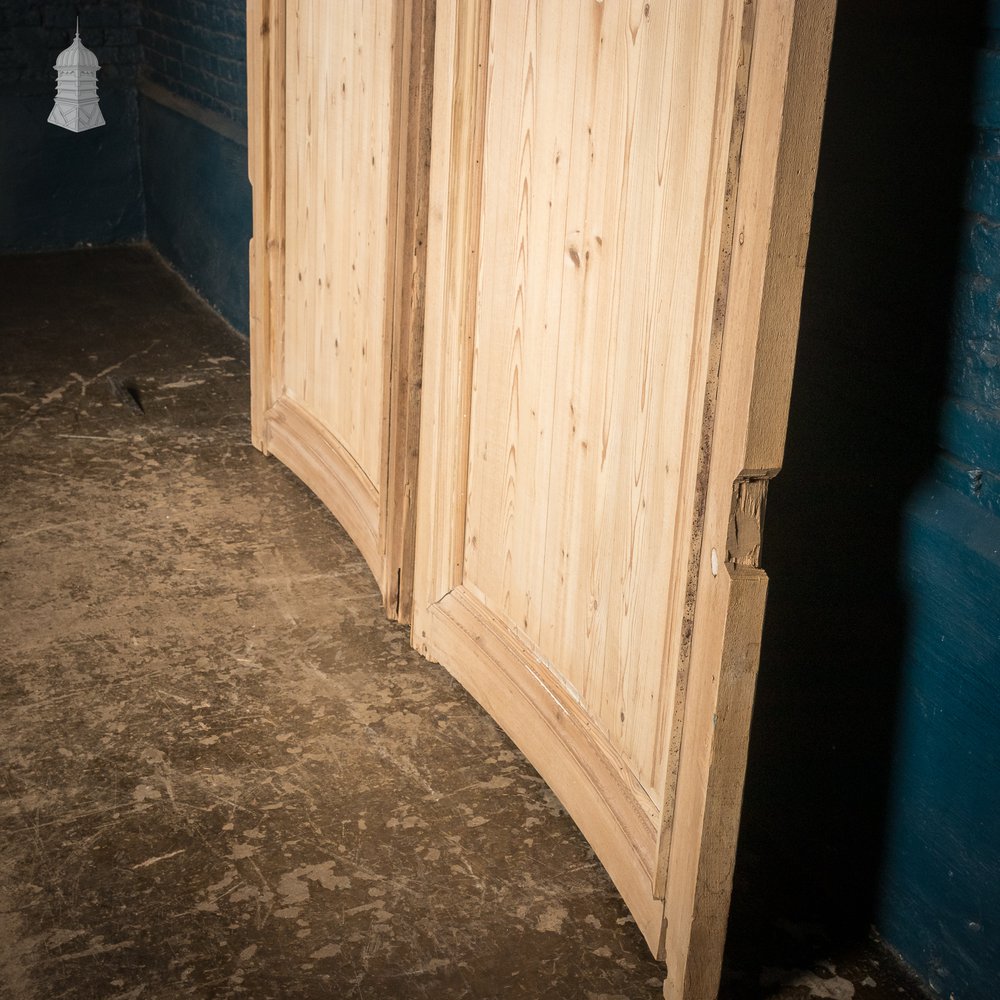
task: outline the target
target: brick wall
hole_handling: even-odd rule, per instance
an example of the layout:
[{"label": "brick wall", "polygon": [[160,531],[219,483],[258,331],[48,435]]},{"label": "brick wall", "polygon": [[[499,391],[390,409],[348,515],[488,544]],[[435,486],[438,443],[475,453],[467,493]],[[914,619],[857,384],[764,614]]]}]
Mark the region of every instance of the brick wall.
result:
[{"label": "brick wall", "polygon": [[52,67],[59,52],[70,44],[74,35],[75,18],[79,13],[81,37],[85,45],[96,53],[101,64],[99,83],[101,90],[134,85],[139,58],[138,36],[139,8],[137,0],[83,0],[75,4],[26,0],[0,0],[0,92],[21,95],[54,92],[55,73]]},{"label": "brick wall", "polygon": [[251,233],[251,194],[247,176],[245,0],[141,0],[141,66],[139,79],[142,159],[148,237],[153,244],[228,321],[245,333],[249,322],[248,244]]},{"label": "brick wall", "polygon": [[[145,227],[138,145],[138,109],[135,86],[140,54],[138,35],[140,12],[138,0],[0,0],[0,253],[66,249],[81,245],[132,242],[143,238]],[[78,135],[47,123],[55,92],[55,59],[72,42],[78,13],[82,41],[99,59],[98,90],[106,125]]]},{"label": "brick wall", "polygon": [[[952,360],[948,389],[950,396],[942,412],[941,442],[944,453],[938,474],[952,487],[1000,516],[1000,36],[991,32],[984,47],[979,48],[972,118],[974,145],[970,159],[954,310],[952,320]],[[1000,30],[1000,10],[993,9],[993,32]]]},{"label": "brick wall", "polygon": [[245,0],[143,0],[141,37],[144,77],[203,108],[240,124],[246,124],[246,65]]}]

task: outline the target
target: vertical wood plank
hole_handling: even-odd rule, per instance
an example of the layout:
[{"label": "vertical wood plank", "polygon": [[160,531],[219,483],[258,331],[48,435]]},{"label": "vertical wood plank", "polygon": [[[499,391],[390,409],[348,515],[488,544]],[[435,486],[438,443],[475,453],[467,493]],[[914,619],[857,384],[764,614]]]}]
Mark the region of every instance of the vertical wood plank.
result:
[{"label": "vertical wood plank", "polygon": [[[666,1000],[712,1000],[717,994],[729,901],[767,577],[756,567],[760,524],[745,550],[736,544],[738,519],[759,517],[767,481],[780,468],[791,378],[834,13],[834,0],[757,0],[735,223],[735,234],[711,443],[712,461],[707,485],[689,680],[673,821],[666,863],[667,935],[665,945],[668,976],[664,989]],[[712,552],[722,567],[712,575]]]},{"label": "vertical wood plank", "polygon": [[730,23],[743,6],[736,0],[693,5],[612,0],[600,5],[525,3],[496,5],[491,23],[480,227],[486,241],[478,260],[462,582],[493,612],[512,623],[562,686],[586,704],[612,746],[626,758],[650,794],[662,792],[670,766],[671,714],[665,727],[663,705],[672,700],[683,616],[671,600],[685,593],[698,442],[696,427],[710,333],[724,183],[728,128],[736,54]]},{"label": "vertical wood plank", "polygon": [[255,222],[250,254],[251,280],[251,433],[254,446],[267,452],[265,415],[277,397],[281,334],[283,320],[285,231],[284,221],[285,157],[285,0],[248,0],[247,18],[248,70],[248,159]]},{"label": "vertical wood plank", "polygon": [[294,120],[295,146],[288,150],[290,177],[287,196],[295,234],[288,251],[288,323],[285,331],[284,389],[336,436],[377,490],[381,487],[385,455],[385,339],[390,328],[392,267],[394,261],[396,126],[392,111],[399,105],[395,66],[400,5],[387,0],[332,5],[312,0],[298,0],[288,56],[295,75],[289,80],[288,101]]},{"label": "vertical wood plank", "polygon": [[322,0],[248,0],[248,75],[250,94],[250,173],[254,188],[254,236],[251,245],[253,440],[258,447],[279,457],[323,499],[355,539],[378,580],[390,616],[406,620],[411,606],[426,238],[435,2],[431,0],[368,0],[330,5]]},{"label": "vertical wood plank", "polygon": [[424,639],[429,609],[460,583],[463,562],[472,357],[485,116],[486,77],[491,1],[438,0],[436,15],[429,224],[425,300],[425,329],[434,333],[425,339],[416,537],[415,592],[421,596],[414,606],[412,640],[417,649],[426,650]]},{"label": "vertical wood plank", "polygon": [[421,388],[429,199],[434,52],[435,0],[415,0],[398,5],[399,53],[397,64],[397,96],[395,168],[396,206],[395,257],[392,273],[390,328],[387,332],[386,438],[388,452],[383,490],[382,516],[385,541],[385,603],[388,615],[407,624],[412,616],[416,494],[419,448]]}]

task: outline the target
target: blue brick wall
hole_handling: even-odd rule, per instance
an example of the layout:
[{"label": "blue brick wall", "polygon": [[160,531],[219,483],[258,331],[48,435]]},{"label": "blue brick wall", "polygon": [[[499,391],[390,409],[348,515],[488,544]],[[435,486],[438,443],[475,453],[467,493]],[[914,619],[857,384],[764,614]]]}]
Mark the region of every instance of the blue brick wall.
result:
[{"label": "blue brick wall", "polygon": [[[141,63],[142,159],[149,240],[235,328],[246,333],[249,326],[249,280],[248,247],[252,229],[251,191],[247,171],[246,124],[246,68],[245,3],[241,0],[142,0]],[[180,100],[164,100],[163,90]]]},{"label": "blue brick wall", "polygon": [[[251,192],[247,178],[247,149],[187,116],[142,96],[141,132],[148,236],[157,249],[222,316],[243,334],[249,331],[249,279],[248,248],[252,230]],[[176,163],[183,163],[183,170],[176,169]]]},{"label": "blue brick wall", "polygon": [[[139,6],[134,0],[82,0],[75,4],[37,0],[0,0],[0,253],[67,249],[81,244],[129,242],[143,238],[144,218],[138,150],[138,117],[135,84],[139,55],[138,34]],[[106,126],[76,135],[46,123],[55,92],[54,59],[72,40],[77,13],[84,43],[96,53],[101,65],[97,83]]]},{"label": "blue brick wall", "polygon": [[54,91],[55,74],[52,68],[56,55],[72,41],[76,15],[80,16],[81,36],[86,46],[97,53],[102,68],[98,77],[101,93],[114,89],[131,89],[134,85],[139,58],[138,36],[139,8],[137,0],[86,0],[73,4],[32,0],[0,0],[0,89],[6,94],[48,94]]},{"label": "blue brick wall", "polygon": [[143,0],[142,32],[143,72],[149,79],[204,108],[240,124],[246,125],[246,33],[244,0]]}]

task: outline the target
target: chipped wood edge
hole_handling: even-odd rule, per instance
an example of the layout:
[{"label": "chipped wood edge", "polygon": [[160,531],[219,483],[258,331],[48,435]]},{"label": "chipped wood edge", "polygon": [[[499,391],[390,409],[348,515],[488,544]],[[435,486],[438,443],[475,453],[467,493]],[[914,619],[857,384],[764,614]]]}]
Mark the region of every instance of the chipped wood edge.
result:
[{"label": "chipped wood edge", "polygon": [[[675,812],[666,872],[665,999],[670,1000],[714,1000],[717,994],[728,914],[767,581],[758,566],[760,525],[768,480],[779,470],[782,461],[835,5],[833,0],[758,0],[741,161],[731,279],[728,293],[699,568],[686,713],[681,743]],[[712,552],[727,555],[716,577],[712,572]]]}]

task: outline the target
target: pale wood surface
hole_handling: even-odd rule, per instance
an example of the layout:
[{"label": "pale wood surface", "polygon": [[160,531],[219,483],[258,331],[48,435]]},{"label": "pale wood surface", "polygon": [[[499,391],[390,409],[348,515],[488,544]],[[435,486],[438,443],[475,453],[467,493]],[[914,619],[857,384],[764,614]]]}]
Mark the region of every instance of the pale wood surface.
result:
[{"label": "pale wood surface", "polygon": [[573,817],[587,817],[586,837],[608,869],[654,953],[660,952],[663,927],[663,904],[649,892],[655,866],[657,808],[627,766],[596,736],[588,711],[552,686],[550,674],[532,655],[508,624],[484,607],[474,594],[460,585],[426,612],[422,637],[424,654],[447,663],[451,672],[504,728],[533,764]]},{"label": "pale wood surface", "polygon": [[384,569],[386,609],[391,617],[408,623],[412,613],[416,488],[418,467],[425,284],[426,276],[434,54],[435,0],[412,0],[402,5],[398,24],[397,120],[396,129],[396,220],[392,310],[389,320],[387,370],[388,400],[385,431],[388,455],[382,489],[382,530],[385,540]]},{"label": "pale wood surface", "polygon": [[671,694],[682,620],[671,594],[683,592],[687,563],[697,443],[688,432],[689,412],[701,399],[714,292],[723,173],[712,169],[717,99],[733,99],[725,68],[733,64],[732,36],[721,29],[740,2],[702,4],[495,4],[487,103],[482,220],[484,251],[480,256],[463,581],[496,613],[515,624],[563,683],[587,705],[596,724],[650,792],[662,794],[669,732],[659,724]]},{"label": "pale wood surface", "polygon": [[[628,775],[652,810],[652,825],[608,841],[602,858],[624,892],[637,860],[655,854],[665,787],[677,761],[671,755],[676,669],[683,628],[699,439],[690,432],[701,405],[714,305],[738,35],[730,28],[741,2],[695,5],[606,3],[596,12],[579,5],[510,4],[439,10],[437,98],[449,87],[456,114],[435,117],[435,222],[430,252],[442,266],[429,293],[425,407],[434,407],[422,439],[421,536],[427,555],[422,585],[432,604],[455,587],[512,630],[552,692],[583,707],[591,752]],[[461,656],[434,641],[434,626],[416,610],[414,639],[457,672]],[[652,914],[654,864],[641,891],[625,893],[631,906]],[[660,948],[663,905],[642,927],[654,951]],[[468,278],[469,262],[478,260],[474,285]]]},{"label": "pale wood surface", "polygon": [[383,366],[393,199],[392,115],[394,4],[390,2],[329,3],[325,0],[288,0],[287,81],[286,295],[284,389],[342,443],[377,489],[380,484],[383,459]]},{"label": "pale wood surface", "polygon": [[251,434],[254,445],[266,453],[266,414],[280,394],[280,352],[284,310],[285,182],[285,4],[284,0],[248,0],[247,14],[248,76],[248,168],[252,188],[254,231],[250,247]]},{"label": "pale wood surface", "polygon": [[[789,78],[793,0],[575,4],[441,2],[438,7],[430,235],[413,642],[445,665],[479,698],[533,760],[580,824],[626,899],[654,952],[668,957],[668,990],[689,1000],[713,997],[719,974],[766,579],[756,565],[765,476],[780,464],[821,107],[832,7],[826,0],[799,0],[806,58]],[[751,467],[745,461],[755,448],[770,464]],[[775,193],[779,163],[787,195]]]},{"label": "pale wood surface", "polygon": [[361,548],[380,586],[389,616],[406,621],[411,604],[426,232],[434,0],[361,0],[333,4],[320,0],[252,0],[248,5],[249,146],[255,225],[251,254],[252,423],[254,444],[284,461],[324,500]]},{"label": "pale wood surface", "polygon": [[338,439],[302,404],[287,396],[280,399],[268,412],[268,446],[270,453],[290,468],[300,479],[309,484],[321,501],[337,516],[377,578],[382,568],[380,541],[377,529],[379,513],[379,497],[371,481]]},{"label": "pale wood surface", "polygon": [[424,353],[414,579],[413,642],[419,648],[422,640],[418,616],[461,582],[464,547],[465,511],[471,395],[472,340],[479,247],[483,141],[491,0],[438,0],[435,31],[434,104],[432,123]]}]

